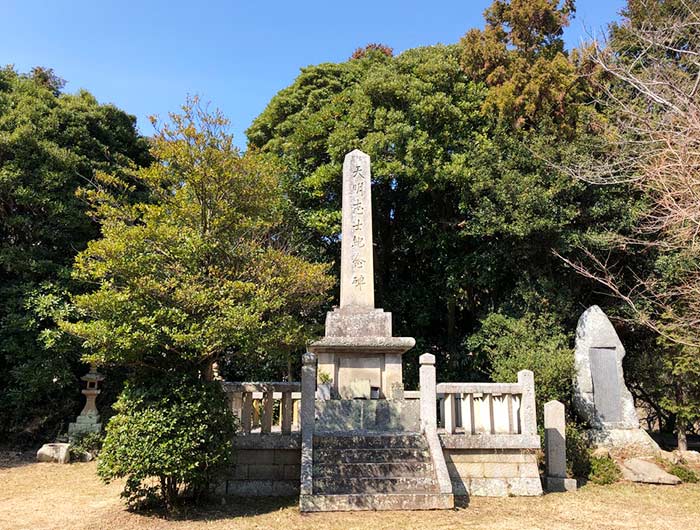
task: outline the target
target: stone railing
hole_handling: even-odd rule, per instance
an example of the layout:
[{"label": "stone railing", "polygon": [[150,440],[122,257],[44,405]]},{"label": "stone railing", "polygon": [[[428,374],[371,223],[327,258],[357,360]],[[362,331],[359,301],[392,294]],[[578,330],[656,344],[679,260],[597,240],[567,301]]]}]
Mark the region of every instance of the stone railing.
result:
[{"label": "stone railing", "polygon": [[532,372],[525,370],[518,372],[517,383],[435,383],[434,356],[423,356],[421,358],[421,393],[421,422],[424,427],[431,426],[440,434],[444,446],[464,448],[538,448],[539,444],[536,421],[534,379]]},{"label": "stone railing", "polygon": [[229,405],[233,413],[240,419],[240,434],[244,435],[259,434],[280,434],[287,435],[300,430],[300,418],[301,384],[297,382],[223,382],[222,386],[226,394]]}]

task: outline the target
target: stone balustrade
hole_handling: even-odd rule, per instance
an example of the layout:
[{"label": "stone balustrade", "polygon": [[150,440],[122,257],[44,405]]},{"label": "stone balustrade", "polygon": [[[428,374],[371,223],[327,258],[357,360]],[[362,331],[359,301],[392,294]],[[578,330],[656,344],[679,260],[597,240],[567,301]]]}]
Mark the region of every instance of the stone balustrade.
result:
[{"label": "stone balustrade", "polygon": [[440,383],[436,385],[436,398],[438,406],[437,428],[446,434],[490,435],[519,435],[537,433],[534,415],[529,413],[534,410],[534,385],[531,372],[523,371],[518,374],[518,383]]},{"label": "stone balustrade", "polygon": [[261,434],[278,434],[287,435],[300,430],[300,421],[299,416],[301,397],[301,384],[297,382],[223,382],[222,386],[226,394],[229,405],[232,411],[240,420],[240,435]]}]

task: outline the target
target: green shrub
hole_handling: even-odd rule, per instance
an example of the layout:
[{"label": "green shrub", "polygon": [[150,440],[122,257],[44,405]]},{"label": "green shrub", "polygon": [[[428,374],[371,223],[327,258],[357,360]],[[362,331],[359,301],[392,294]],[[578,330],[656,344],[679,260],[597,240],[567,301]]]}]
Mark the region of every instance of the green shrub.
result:
[{"label": "green shrub", "polygon": [[220,384],[182,376],[161,376],[157,378],[128,382],[114,407],[116,414],[109,422],[98,466],[98,473],[107,482],[115,478],[127,478],[123,494],[132,509],[162,503],[169,511],[183,498],[199,500],[219,474],[230,464],[232,452],[232,440],[235,430],[235,419],[227,406]]},{"label": "green shrub", "polygon": [[566,424],[566,446],[567,468],[567,474],[572,477],[588,477],[591,471],[591,456],[587,440],[579,429],[574,424]]},{"label": "green shrub", "polygon": [[700,480],[697,474],[691,469],[681,464],[672,464],[666,469],[670,474],[674,475],[679,478],[682,482],[687,483],[696,483]]},{"label": "green shrub", "polygon": [[611,484],[617,482],[621,476],[621,472],[615,461],[611,458],[607,456],[600,457],[592,456],[590,458],[590,467],[591,469],[588,475],[588,480],[596,484],[603,485]]},{"label": "green shrub", "polygon": [[104,439],[103,433],[97,432],[87,432],[77,434],[72,437],[69,448],[71,460],[79,460],[86,454],[90,454],[93,456],[97,456],[101,450]]},{"label": "green shrub", "polygon": [[491,380],[500,382],[517,380],[517,371],[527,369],[534,373],[536,397],[538,403],[537,410],[541,411],[545,402],[555,399],[566,404],[570,402],[574,363],[573,352],[569,346],[567,335],[550,315],[536,315],[530,312],[519,318],[499,313],[492,313],[482,321],[480,330],[465,341],[464,346],[471,357],[478,359],[486,359]]}]

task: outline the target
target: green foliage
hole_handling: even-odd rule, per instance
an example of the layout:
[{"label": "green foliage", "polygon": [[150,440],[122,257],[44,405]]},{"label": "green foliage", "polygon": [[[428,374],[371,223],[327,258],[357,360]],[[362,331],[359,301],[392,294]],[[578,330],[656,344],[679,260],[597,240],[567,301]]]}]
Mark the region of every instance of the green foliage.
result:
[{"label": "green foliage", "polygon": [[332,378],[330,374],[324,371],[319,371],[318,374],[318,378],[321,384],[327,384],[332,382]]},{"label": "green foliage", "polygon": [[61,93],[64,82],[49,69],[36,67],[29,75],[18,74],[12,67],[0,68],[0,389],[0,439],[23,442],[56,437],[63,423],[79,411],[79,377],[87,370],[80,362],[80,351],[75,342],[57,328],[56,321],[72,314],[67,292],[83,289],[81,285],[71,280],[70,269],[75,255],[99,234],[99,227],[86,215],[87,205],[74,194],[79,186],[94,186],[96,171],[109,171],[118,174],[127,168],[148,163],[147,141],[136,132],[135,118],[110,105],[102,105],[87,91],[70,94]]},{"label": "green foliage", "polygon": [[566,447],[567,469],[567,474],[572,477],[588,477],[591,472],[591,458],[590,449],[587,441],[581,430],[573,424],[567,423],[566,428]]},{"label": "green foliage", "polygon": [[[422,349],[440,354],[440,378],[484,377],[469,357],[458,346],[493,311],[516,317],[528,312],[550,316],[563,326],[574,326],[580,304],[593,302],[590,288],[551,253],[551,249],[568,249],[577,241],[596,234],[606,223],[619,221],[626,204],[618,189],[596,191],[553,169],[549,161],[562,157],[562,130],[555,120],[538,119],[535,126],[515,129],[483,106],[493,88],[462,70],[460,46],[436,46],[409,50],[395,57],[376,52],[339,64],[326,64],[305,68],[292,85],[277,94],[247,132],[251,148],[278,155],[286,165],[283,182],[292,206],[288,213],[295,239],[307,254],[339,265],[341,167],[344,154],[357,147],[372,157],[376,303],[394,312],[396,333],[414,335]],[[408,354],[405,378],[409,385],[417,383],[416,359]]]},{"label": "green foliage", "polygon": [[116,415],[110,420],[98,464],[98,473],[106,481],[126,477],[126,484],[122,495],[131,507],[142,507],[162,502],[170,510],[184,497],[200,499],[223,470],[229,465],[233,450],[232,440],[235,430],[235,419],[226,405],[224,393],[218,383],[201,381],[191,377],[164,373],[153,373],[146,377],[142,377],[128,383],[115,405]]},{"label": "green foliage", "polygon": [[687,483],[696,483],[700,481],[697,473],[688,467],[684,465],[680,464],[673,464],[668,466],[667,470],[670,474],[674,475],[679,478],[682,482]]},{"label": "green foliage", "polygon": [[483,370],[495,381],[517,381],[517,372],[526,369],[534,373],[538,410],[542,410],[545,402],[555,399],[565,403],[570,403],[573,372],[573,354],[564,331],[548,318],[537,316],[529,313],[518,319],[498,313],[492,313],[482,321],[480,330],[469,337],[464,344],[470,358],[479,360],[484,366]]},{"label": "green foliage", "polygon": [[599,485],[606,485],[616,483],[621,477],[621,472],[615,461],[610,456],[591,456],[590,461],[590,472],[588,475],[588,480]]},{"label": "green foliage", "polygon": [[71,460],[80,460],[84,455],[89,454],[96,457],[100,452],[104,441],[104,435],[100,432],[86,432],[78,434],[72,436],[69,449],[71,457]]},{"label": "green foliage", "polygon": [[123,200],[131,186],[113,175],[100,174],[102,181],[121,186],[125,193],[120,195],[103,188],[85,192],[102,224],[102,238],[91,242],[76,258],[75,277],[98,286],[94,291],[74,297],[80,318],[62,320],[62,328],[79,337],[90,361],[142,368],[147,367],[206,373],[213,362],[235,355],[246,357],[251,365],[265,355],[276,355],[278,366],[286,365],[286,355],[300,347],[311,337],[310,319],[326,300],[325,293],[332,283],[324,265],[311,264],[291,253],[282,222],[285,203],[278,179],[279,166],[271,156],[249,151],[241,156],[226,130],[227,122],[219,113],[209,114],[194,100],[183,107],[183,114],[171,114],[171,123],[164,125],[151,144],[155,163],[130,175],[147,193],[148,201],[132,202]]}]

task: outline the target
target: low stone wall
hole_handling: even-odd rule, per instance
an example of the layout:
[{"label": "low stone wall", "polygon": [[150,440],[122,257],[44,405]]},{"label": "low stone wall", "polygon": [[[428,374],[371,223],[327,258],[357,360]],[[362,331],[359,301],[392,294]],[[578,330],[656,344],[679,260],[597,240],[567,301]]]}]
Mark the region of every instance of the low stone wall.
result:
[{"label": "low stone wall", "polygon": [[300,469],[301,453],[299,436],[263,435],[248,435],[234,438],[234,464],[230,474],[220,488],[222,494],[234,496],[294,496],[300,493]]},{"label": "low stone wall", "polygon": [[542,489],[536,455],[533,450],[505,449],[448,449],[443,449],[446,463],[452,484],[454,495],[459,496],[535,496],[542,495]]}]

